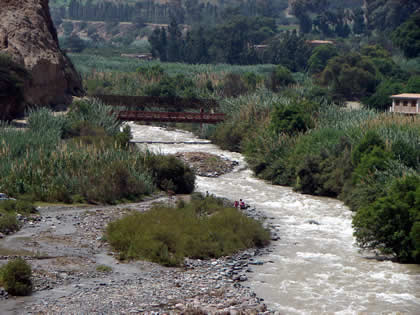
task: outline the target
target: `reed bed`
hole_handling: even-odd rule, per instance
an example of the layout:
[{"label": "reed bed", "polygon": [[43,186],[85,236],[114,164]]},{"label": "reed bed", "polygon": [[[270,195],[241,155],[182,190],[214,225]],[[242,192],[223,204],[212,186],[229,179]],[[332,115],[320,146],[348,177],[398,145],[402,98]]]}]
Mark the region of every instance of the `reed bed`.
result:
[{"label": "reed bed", "polygon": [[[91,100],[87,102],[76,102],[66,116],[55,116],[47,109],[34,109],[28,112],[28,130],[16,130],[4,122],[0,127],[0,190],[14,196],[24,196],[33,200],[71,202],[86,202],[113,203],[123,200],[135,200],[153,192],[156,188],[156,178],[152,175],[154,170],[144,164],[158,157],[123,146],[117,140],[121,132],[121,124],[114,116],[109,114],[109,109],[97,100]],[[93,131],[104,130],[98,134],[102,137],[93,141],[86,141],[86,136],[76,136],[74,132],[80,125]],[[73,133],[72,137],[67,137]]]},{"label": "reed bed", "polygon": [[83,75],[90,73],[94,69],[98,72],[123,72],[127,73],[132,72],[139,67],[151,67],[159,65],[163,68],[165,72],[172,76],[180,74],[191,77],[201,73],[206,73],[209,75],[216,73],[226,74],[231,73],[243,74],[249,72],[253,72],[257,74],[268,74],[274,69],[275,65],[266,64],[245,66],[222,64],[193,64],[162,62],[156,60],[150,61],[143,61],[129,58],[117,57],[104,57],[96,55],[82,54],[68,54],[75,65],[77,70]]}]

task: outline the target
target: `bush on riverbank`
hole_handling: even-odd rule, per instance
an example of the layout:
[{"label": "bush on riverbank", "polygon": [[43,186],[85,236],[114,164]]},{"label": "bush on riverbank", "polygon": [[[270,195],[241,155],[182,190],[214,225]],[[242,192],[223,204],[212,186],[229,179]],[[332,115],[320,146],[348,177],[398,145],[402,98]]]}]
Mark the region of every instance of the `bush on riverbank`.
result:
[{"label": "bush on riverbank", "polygon": [[355,235],[362,248],[375,249],[379,249],[385,253],[395,254],[401,262],[408,262],[412,261],[420,263],[420,176],[415,176],[411,175],[394,181],[387,194],[378,198],[373,202],[360,208],[355,215],[353,223],[355,227]]},{"label": "bush on riverbank", "polygon": [[[162,161],[168,161],[172,158],[148,154],[127,145],[131,135],[129,129],[120,130],[121,124],[114,115],[109,114],[110,108],[95,100],[85,100],[74,104],[66,116],[54,116],[47,108],[30,112],[28,120],[29,130],[17,130],[5,124],[0,127],[0,141],[3,145],[0,151],[0,191],[4,191],[13,196],[23,196],[28,199],[52,202],[75,202],[114,203],[126,200],[139,200],[145,195],[152,193],[155,189],[155,185],[162,187],[161,182],[174,183],[182,191],[193,190],[195,178],[190,169],[180,162],[172,164],[168,162],[162,175]],[[171,176],[175,173],[177,177],[172,180]],[[152,161],[161,161],[157,164]]]},{"label": "bush on riverbank", "polygon": [[154,176],[156,185],[161,189],[165,191],[171,190],[178,194],[186,194],[190,193],[194,190],[195,182],[195,175],[194,171],[181,160],[173,156],[158,155],[147,152],[144,160],[145,166]]},{"label": "bush on riverbank", "polygon": [[19,230],[20,226],[19,222],[17,218],[17,214],[24,215],[28,215],[36,212],[36,208],[31,202],[23,200],[2,200],[0,203],[0,233],[8,234]]},{"label": "bush on riverbank", "polygon": [[119,250],[121,259],[145,259],[169,266],[181,265],[185,257],[205,259],[218,257],[232,254],[237,251],[247,248],[265,246],[269,241],[269,232],[263,228],[261,223],[246,216],[234,208],[225,206],[220,200],[212,197],[207,197],[203,199],[193,200],[189,203],[179,202],[176,208],[163,205],[159,205],[144,213],[134,213],[108,225],[106,234],[107,239],[115,250]]},{"label": "bush on riverbank", "polygon": [[27,262],[21,258],[17,258],[17,259],[10,261],[6,264],[0,268],[0,284],[9,294],[17,296],[23,296],[30,295],[32,291],[32,282],[31,278],[32,274],[31,266]]}]

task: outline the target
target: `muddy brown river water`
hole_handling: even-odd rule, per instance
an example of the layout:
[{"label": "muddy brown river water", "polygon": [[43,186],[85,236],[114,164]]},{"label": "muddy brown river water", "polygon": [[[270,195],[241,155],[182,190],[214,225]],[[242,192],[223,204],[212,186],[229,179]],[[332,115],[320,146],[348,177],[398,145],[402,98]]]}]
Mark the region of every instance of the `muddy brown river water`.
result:
[{"label": "muddy brown river water", "polygon": [[[420,314],[420,266],[399,264],[388,261],[378,261],[372,253],[361,253],[355,245],[351,223],[352,213],[343,203],[335,199],[315,197],[294,192],[288,187],[275,186],[255,178],[247,167],[242,155],[222,150],[204,140],[198,139],[190,133],[181,131],[169,131],[156,127],[131,124],[135,142],[152,141],[160,143],[147,144],[149,149],[164,153],[195,151],[217,154],[239,162],[239,166],[232,172],[217,178],[197,177],[197,190],[234,200],[241,198],[264,213],[279,230],[280,240],[273,245],[273,252],[264,259],[270,262],[256,267],[247,284],[262,298],[271,309],[277,310],[284,314],[319,314],[326,313],[349,314],[387,314],[391,313],[412,314]],[[320,224],[311,224],[311,219]]]}]

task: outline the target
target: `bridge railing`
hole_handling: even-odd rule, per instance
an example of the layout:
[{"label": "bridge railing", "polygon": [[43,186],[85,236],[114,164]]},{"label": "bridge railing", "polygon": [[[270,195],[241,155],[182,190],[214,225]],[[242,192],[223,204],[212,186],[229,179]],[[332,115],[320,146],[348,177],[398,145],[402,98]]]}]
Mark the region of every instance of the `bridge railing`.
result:
[{"label": "bridge railing", "polygon": [[112,95],[106,95],[98,94],[92,96],[99,99],[108,105],[112,106],[137,107],[146,108],[144,107],[170,108],[179,110],[186,109],[216,109],[219,105],[217,101],[213,99],[190,98],[172,97],[138,96]]},{"label": "bridge railing", "polygon": [[148,121],[171,122],[186,122],[209,123],[216,123],[221,122],[225,120],[225,114],[221,113],[206,113],[202,112],[198,113],[178,112],[158,112],[136,111],[131,111],[127,110],[117,112],[117,115],[120,120],[129,121]]}]

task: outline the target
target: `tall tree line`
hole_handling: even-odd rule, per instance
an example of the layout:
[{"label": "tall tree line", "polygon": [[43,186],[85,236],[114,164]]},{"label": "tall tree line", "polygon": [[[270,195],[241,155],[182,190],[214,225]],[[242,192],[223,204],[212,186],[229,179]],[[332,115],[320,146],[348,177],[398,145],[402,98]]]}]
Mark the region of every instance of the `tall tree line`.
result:
[{"label": "tall tree line", "polygon": [[[261,63],[269,63],[282,64],[294,71],[302,71],[306,69],[307,61],[310,55],[311,49],[306,43],[304,37],[298,35],[296,31],[276,34],[276,24],[274,19],[259,17],[249,17],[233,15],[225,23],[212,27],[196,26],[183,35],[174,18],[168,27],[155,29],[149,38],[154,56],[159,57],[161,61],[184,62],[195,64],[202,63],[256,64]],[[262,50],[257,49],[257,44],[267,43]]]},{"label": "tall tree line", "polygon": [[67,18],[80,20],[97,21],[131,21],[135,18],[141,17],[145,22],[156,23],[169,23],[172,17],[176,18],[177,23],[200,24],[212,24],[221,22],[225,18],[225,14],[238,14],[250,17],[260,16],[269,17],[276,17],[280,11],[284,10],[287,6],[287,0],[278,1],[264,0],[244,0],[235,5],[230,1],[222,1],[218,4],[213,4],[209,2],[202,2],[198,0],[185,0],[174,1],[166,3],[160,3],[150,0],[133,4],[123,3],[117,3],[109,1],[77,0],[70,0],[68,7],[54,8],[54,13],[61,18]]}]

